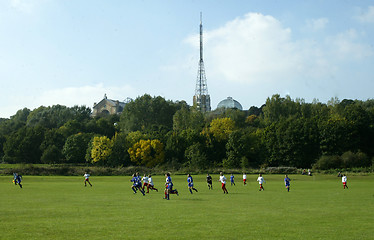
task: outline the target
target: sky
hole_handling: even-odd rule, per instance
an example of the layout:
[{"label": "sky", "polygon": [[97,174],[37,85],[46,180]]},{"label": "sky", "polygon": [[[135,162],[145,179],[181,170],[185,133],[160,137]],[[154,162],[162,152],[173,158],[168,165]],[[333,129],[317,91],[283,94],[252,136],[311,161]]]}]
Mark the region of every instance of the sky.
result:
[{"label": "sky", "polygon": [[374,80],[374,2],[370,0],[353,1],[341,0],[306,0],[302,1],[280,0],[203,0],[147,0],[131,1],[113,0],[109,1],[89,0],[0,0],[0,117],[8,118],[24,107],[33,110],[41,106],[52,106],[58,104],[67,106],[82,105],[92,108],[94,103],[102,100],[105,93],[109,99],[124,101],[128,97],[134,99],[145,94],[160,96],[173,101],[185,101],[191,106],[196,84],[199,60],[199,35],[200,11],[203,15],[204,43],[204,62],[212,109],[216,109],[221,100],[231,97],[240,102],[244,109],[263,105],[273,94],[288,95],[293,99],[300,98],[308,102],[316,100],[326,104],[331,98],[365,100],[373,98]]}]

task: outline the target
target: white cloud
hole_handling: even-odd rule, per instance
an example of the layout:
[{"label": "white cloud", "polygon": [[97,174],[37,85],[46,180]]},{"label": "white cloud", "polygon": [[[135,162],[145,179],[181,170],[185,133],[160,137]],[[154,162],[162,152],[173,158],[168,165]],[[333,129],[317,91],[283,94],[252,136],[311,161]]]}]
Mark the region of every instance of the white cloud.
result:
[{"label": "white cloud", "polygon": [[342,59],[348,59],[352,58],[357,59],[362,59],[373,55],[373,49],[368,45],[360,43],[360,34],[358,34],[356,30],[352,29],[347,30],[347,31],[340,33],[335,36],[331,36],[325,39],[328,46],[332,46],[330,54],[336,58],[337,60]]},{"label": "white cloud", "polygon": [[361,14],[356,17],[360,22],[367,23],[374,23],[374,6],[369,6],[367,10],[361,13]]},{"label": "white cloud", "polygon": [[[313,39],[295,39],[290,28],[283,26],[281,22],[274,17],[250,12],[241,18],[237,18],[214,30],[204,33],[205,41],[204,58],[210,67],[208,72],[210,77],[216,79],[220,78],[227,81],[244,83],[248,84],[269,83],[278,85],[297,82],[301,79],[318,79],[335,74],[339,67],[340,61],[349,61],[353,57],[359,59],[373,54],[370,46],[362,44],[359,36],[353,29],[334,36],[325,36],[326,41],[317,41]],[[321,29],[328,23],[328,19],[323,18],[311,21],[311,26],[315,29]],[[199,36],[193,36],[185,40],[195,46]]]},{"label": "white cloud", "polygon": [[[1,117],[7,118],[15,114],[17,110],[25,108],[32,110],[41,106],[63,105],[70,107],[77,105],[84,105],[92,109],[93,104],[102,100],[105,93],[109,99],[122,101],[129,97],[135,98],[139,95],[136,90],[130,86],[126,85],[122,86],[105,86],[101,83],[96,85],[90,85],[78,87],[69,87],[57,89],[50,89],[37,94],[33,91],[29,93],[30,97],[26,94],[19,96],[13,95],[8,103],[1,107]],[[28,99],[27,104],[21,99]]]},{"label": "white cloud", "polygon": [[306,24],[308,29],[314,31],[318,31],[322,30],[326,27],[329,22],[330,21],[326,18],[317,18],[319,19],[315,19],[307,20],[307,24]]},{"label": "white cloud", "polygon": [[10,0],[10,5],[14,8],[22,12],[29,13],[31,13],[33,10],[34,6],[33,2],[35,1],[27,0]]},{"label": "white cloud", "polygon": [[71,87],[59,89],[54,89],[46,91],[35,101],[37,106],[44,105],[52,105],[57,104],[69,106],[80,105],[85,105],[91,108],[95,102],[99,102],[104,96],[105,93],[109,99],[119,100],[122,101],[128,96],[135,96],[135,91],[132,87],[128,86],[105,86],[102,84],[98,84],[93,86],[84,86],[75,88]]}]

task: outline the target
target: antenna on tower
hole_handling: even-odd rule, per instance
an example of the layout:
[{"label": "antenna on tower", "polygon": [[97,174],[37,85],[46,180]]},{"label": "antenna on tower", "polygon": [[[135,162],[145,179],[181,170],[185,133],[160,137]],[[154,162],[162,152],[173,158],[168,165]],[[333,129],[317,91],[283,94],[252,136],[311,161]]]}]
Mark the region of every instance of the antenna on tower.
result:
[{"label": "antenna on tower", "polygon": [[203,112],[206,112],[211,110],[210,103],[210,95],[208,94],[207,83],[203,59],[203,35],[202,16],[202,12],[200,12],[200,58],[199,63],[197,80],[196,85],[195,94],[193,98],[193,105],[198,109]]}]

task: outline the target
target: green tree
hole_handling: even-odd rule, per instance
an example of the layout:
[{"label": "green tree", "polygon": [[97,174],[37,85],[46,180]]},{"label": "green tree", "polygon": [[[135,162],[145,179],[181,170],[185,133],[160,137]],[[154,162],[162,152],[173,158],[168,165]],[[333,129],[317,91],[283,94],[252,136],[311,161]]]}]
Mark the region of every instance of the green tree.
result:
[{"label": "green tree", "polygon": [[54,145],[49,145],[43,152],[43,153],[41,157],[41,162],[44,163],[48,164],[55,163],[60,163],[63,156],[61,151],[60,148],[59,148]]},{"label": "green tree", "polygon": [[40,163],[41,154],[40,146],[42,141],[43,141],[45,129],[40,127],[28,127],[24,126],[17,131],[7,136],[6,142],[4,144],[4,161],[11,163]]},{"label": "green tree", "polygon": [[188,160],[188,163],[189,167],[203,169],[205,169],[208,165],[207,157],[205,152],[204,147],[202,144],[197,142],[189,146],[185,151],[185,156]]},{"label": "green tree", "polygon": [[85,159],[86,151],[88,147],[88,144],[93,136],[93,134],[81,133],[77,133],[79,134],[75,134],[68,137],[64,145],[63,150],[62,152],[64,156],[67,163],[85,163]]},{"label": "green tree", "polygon": [[112,166],[128,166],[131,162],[129,154],[127,150],[133,145],[130,145],[127,141],[127,135],[124,133],[117,133],[112,139],[113,142],[112,151],[107,161],[107,165]]},{"label": "green tree", "polygon": [[129,103],[125,106],[120,118],[120,128],[126,132],[137,131],[141,131],[146,133],[150,133],[154,128],[161,129],[165,128],[168,131],[172,129],[173,123],[173,116],[180,106],[159,96],[153,98],[149,95],[146,94],[141,97],[138,97],[136,100]]}]

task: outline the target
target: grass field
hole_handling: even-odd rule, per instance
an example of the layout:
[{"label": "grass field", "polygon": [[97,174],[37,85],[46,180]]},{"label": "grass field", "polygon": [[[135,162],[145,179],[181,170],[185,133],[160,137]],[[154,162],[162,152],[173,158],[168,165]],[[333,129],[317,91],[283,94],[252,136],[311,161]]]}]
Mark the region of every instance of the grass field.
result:
[{"label": "grass field", "polygon": [[[13,176],[0,176],[0,239],[173,239],[374,239],[374,176],[348,176],[348,190],[343,190],[341,179],[330,175],[316,175],[311,177],[291,174],[291,191],[287,193],[283,183],[284,175],[265,175],[265,191],[259,193],[255,175],[248,175],[248,185],[243,187],[240,175],[236,175],[236,186],[227,185],[229,195],[223,194],[218,182],[213,182],[214,190],[208,190],[204,175],[194,176],[195,187],[200,191],[191,195],[187,189],[186,176],[172,176],[174,185],[179,191],[179,196],[171,195],[171,201],[163,200],[163,192],[164,176],[153,176],[155,184],[161,191],[148,194],[144,197],[139,193],[134,195],[130,187],[130,177],[90,177],[94,187],[83,187],[83,177],[48,177],[24,176],[22,189],[11,183]],[[214,175],[212,179],[217,180],[219,175]],[[228,179],[230,174],[225,174]]]}]

